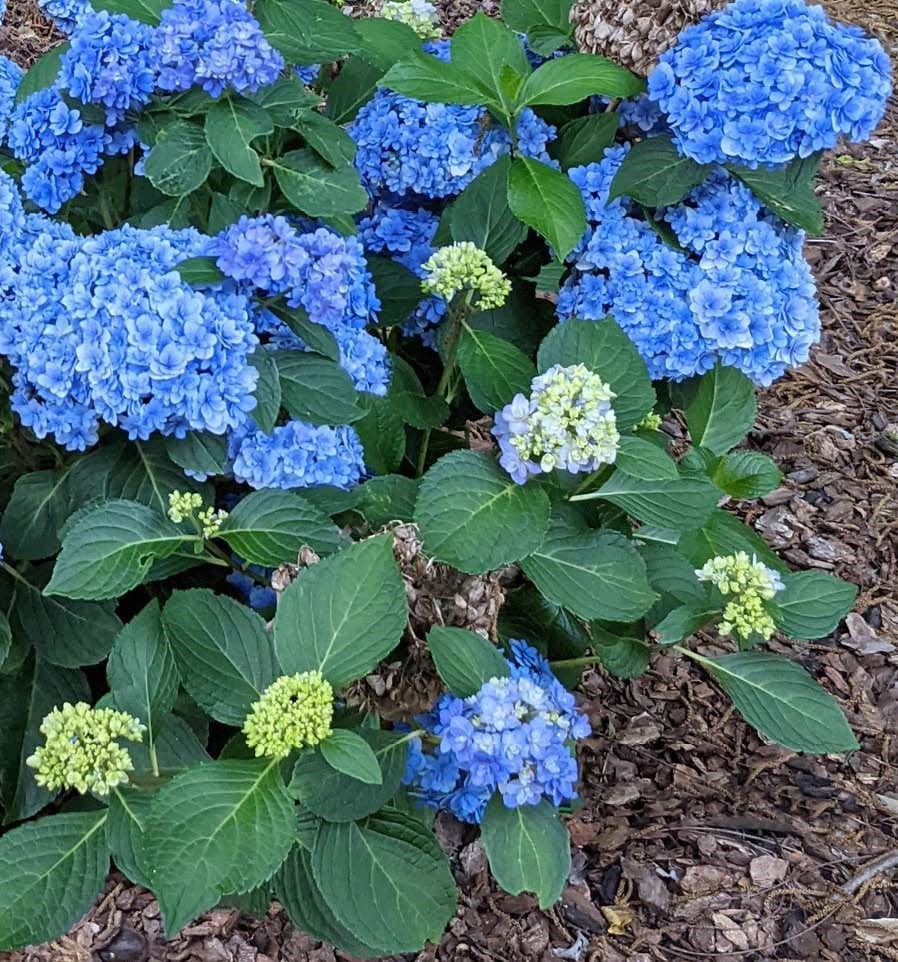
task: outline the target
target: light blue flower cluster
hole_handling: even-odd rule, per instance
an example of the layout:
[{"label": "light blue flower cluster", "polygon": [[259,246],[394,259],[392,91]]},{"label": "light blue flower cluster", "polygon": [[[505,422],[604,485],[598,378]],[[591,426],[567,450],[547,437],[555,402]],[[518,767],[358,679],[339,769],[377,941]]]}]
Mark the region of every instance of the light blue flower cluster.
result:
[{"label": "light blue flower cluster", "polygon": [[662,55],[648,82],[649,93],[667,115],[679,152],[701,163],[735,163],[747,166],[781,165],[835,145],[841,134],[856,142],[868,138],[882,117],[891,91],[890,62],[880,43],[858,28],[830,23],[822,6],[809,6],[802,0],[738,0],[681,33],[675,46]]},{"label": "light blue flower cluster", "polygon": [[61,59],[57,85],[85,104],[98,104],[106,108],[106,124],[111,127],[123,121],[127,111],[137,109],[148,103],[154,90],[156,73],[151,54],[153,28],[123,15],[102,11],[92,12],[81,19],[71,39],[71,45]]},{"label": "light blue flower cluster", "polygon": [[[388,354],[382,343],[365,330],[380,307],[361,243],[354,237],[344,238],[324,227],[302,234],[283,216],[264,215],[256,218],[243,217],[216,238],[214,249],[219,269],[230,278],[269,295],[285,295],[289,307],[302,307],[312,322],[320,324],[333,333],[340,349],[340,364],[352,378],[358,390],[385,395],[389,382]],[[268,311],[258,314],[257,327],[278,347],[295,350],[304,346],[294,333]]]},{"label": "light blue flower cluster", "polygon": [[[374,194],[417,195],[428,198],[446,198],[459,193],[481,172],[510,150],[510,134],[481,107],[424,103],[381,88],[359,112],[349,131],[358,146],[355,162],[368,189]],[[556,137],[556,130],[527,108],[518,121],[518,148],[521,154],[552,163],[546,152],[546,145]],[[425,50],[445,61],[449,59],[448,41],[425,44]]]},{"label": "light blue flower cluster", "polygon": [[405,780],[411,795],[433,808],[447,810],[463,821],[479,824],[489,801],[498,790],[507,808],[537,804],[545,798],[557,806],[575,798],[578,769],[574,749],[576,741],[590,735],[588,719],[577,710],[574,698],[555,677],[547,660],[524,641],[511,640],[510,677],[488,680],[475,695],[463,700],[447,692],[439,699],[432,713],[418,719],[426,734],[440,739],[435,751],[423,751],[418,740],[413,740]]},{"label": "light blue flower cluster", "polygon": [[364,456],[361,444],[355,431],[349,426],[317,426],[294,420],[276,428],[268,435],[247,423],[229,436],[229,455],[233,474],[236,480],[257,488],[274,488],[291,489],[326,485],[347,489],[359,483],[365,474]]},{"label": "light blue flower cluster", "polygon": [[67,35],[71,33],[83,17],[89,15],[93,9],[89,0],[38,0],[38,7],[47,18],[52,21],[60,32]]},{"label": "light blue flower cluster", "polygon": [[67,449],[82,450],[97,442],[100,422],[122,427],[132,439],[144,439],[156,432],[182,437],[188,430],[206,430],[219,434],[242,423],[255,404],[254,393],[258,373],[247,359],[258,343],[245,298],[231,293],[198,292],[182,281],[174,267],[180,260],[206,252],[209,242],[194,231],[173,231],[165,226],[143,231],[127,226],[91,237],[78,238],[63,226],[42,218],[38,225],[24,224],[0,263],[0,351],[15,368],[11,406],[22,422],[40,438],[51,435]]},{"label": "light blue flower cluster", "polygon": [[573,268],[558,297],[557,316],[601,320],[610,313],[635,344],[654,378],[681,380],[710,369],[717,360],[738,368],[758,384],[769,385],[789,367],[805,362],[821,333],[813,276],[802,255],[803,235],[766,210],[746,187],[720,170],[681,203],[662,212],[663,221],[673,230],[683,250],[678,251],[663,241],[631,202],[622,197],[608,203],[609,186],[628,149],[624,146],[607,149],[603,161],[568,171],[586,201],[589,229],[567,261]]},{"label": "light blue flower cluster", "polygon": [[[376,203],[371,213],[360,221],[358,236],[368,254],[390,257],[422,279],[427,275],[423,267],[434,251],[432,241],[439,224],[439,216],[418,205],[405,208],[380,201]],[[430,347],[435,343],[432,329],[444,318],[447,308],[445,300],[437,296],[425,297],[401,327],[408,336],[420,335],[423,342]]]},{"label": "light blue flower cluster", "polygon": [[241,93],[253,92],[275,81],[284,67],[283,57],[266,39],[258,22],[240,0],[177,0],[162,12],[161,21],[155,32],[154,57],[159,69],[159,88],[166,91],[182,91],[198,85],[216,99],[228,88]]},{"label": "light blue flower cluster", "polygon": [[7,57],[0,55],[0,146],[2,146],[5,139],[9,120],[14,109],[16,96],[23,74],[21,68]]}]

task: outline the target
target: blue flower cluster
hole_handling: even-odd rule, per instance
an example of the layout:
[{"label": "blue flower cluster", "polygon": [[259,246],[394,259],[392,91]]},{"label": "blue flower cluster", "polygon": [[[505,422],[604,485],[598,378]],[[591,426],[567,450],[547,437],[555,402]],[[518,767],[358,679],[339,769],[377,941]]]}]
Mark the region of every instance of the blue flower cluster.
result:
[{"label": "blue flower cluster", "polygon": [[317,426],[294,420],[276,428],[268,435],[247,423],[229,436],[229,455],[232,472],[236,480],[257,488],[274,488],[291,489],[326,485],[347,489],[359,483],[365,475],[364,454],[356,432],[349,426]]},{"label": "blue flower cluster", "polygon": [[23,75],[21,68],[7,57],[0,55],[0,147],[2,145],[6,136],[7,126],[15,105],[15,97]]},{"label": "blue flower cluster", "polygon": [[284,68],[283,57],[266,39],[258,22],[240,0],[177,0],[162,12],[161,21],[155,32],[154,58],[159,68],[159,88],[166,91],[182,91],[198,85],[211,96],[217,99],[228,87],[240,93],[254,92],[275,81]]},{"label": "blue flower cluster", "polygon": [[781,165],[835,145],[841,134],[856,142],[868,138],[881,119],[891,92],[890,62],[880,43],[858,28],[830,23],[822,6],[809,6],[802,0],[738,0],[681,33],[675,46],[663,54],[648,83],[649,93],[668,117],[679,152],[701,163],[736,163],[754,168],[763,165]]},{"label": "blue flower cluster", "polygon": [[680,204],[665,210],[661,217],[677,236],[682,252],[665,243],[632,203],[623,197],[608,202],[609,186],[628,149],[624,146],[607,149],[603,161],[568,171],[587,205],[589,228],[567,261],[573,268],[558,297],[558,317],[601,320],[610,313],[635,344],[654,378],[681,380],[710,369],[717,360],[740,369],[755,382],[767,386],[789,367],[805,362],[821,331],[813,277],[802,255],[803,235],[765,209],[746,186],[719,170]]},{"label": "blue flower cluster", "polygon": [[260,612],[267,612],[273,610],[277,603],[277,594],[269,585],[259,583],[252,575],[269,581],[273,570],[256,565],[248,565],[242,570],[236,570],[227,576],[226,581],[234,590],[240,600],[254,610]]},{"label": "blue flower cluster", "polygon": [[[439,216],[418,205],[406,208],[379,201],[374,206],[370,214],[360,220],[358,236],[368,254],[389,257],[402,265],[422,279],[427,275],[423,267],[434,252],[432,242],[439,223]],[[401,328],[409,336],[420,334],[425,344],[433,347],[434,337],[432,330],[445,316],[447,305],[444,299],[435,295],[424,298]]]},{"label": "blue flower cluster", "polygon": [[[424,103],[381,88],[359,112],[349,131],[358,146],[355,162],[368,189],[374,194],[392,193],[398,195],[415,194],[425,198],[445,198],[458,194],[481,172],[510,150],[510,134],[481,107]],[[551,163],[545,148],[556,135],[556,130],[528,109],[520,115],[517,132],[519,152]],[[425,44],[425,50],[443,60],[449,60],[448,40]]]},{"label": "blue flower cluster", "polygon": [[93,11],[81,19],[72,37],[70,46],[61,59],[57,84],[75,98],[85,104],[92,103],[106,107],[106,125],[112,127],[123,121],[127,111],[137,109],[149,102],[155,86],[156,73],[151,54],[153,29],[124,15]]},{"label": "blue flower cluster", "polygon": [[72,33],[82,18],[90,14],[93,9],[89,0],[38,0],[38,7],[47,18],[52,21],[60,32],[67,35]]},{"label": "blue flower cluster", "polygon": [[439,739],[439,745],[433,753],[423,751],[418,740],[413,740],[405,780],[411,795],[433,808],[447,810],[463,821],[479,824],[488,802],[498,790],[507,808],[537,804],[545,798],[556,806],[575,798],[578,770],[573,743],[591,734],[588,720],[577,710],[574,698],[555,677],[547,660],[523,640],[511,640],[510,677],[488,680],[475,695],[463,700],[447,692],[438,700],[433,712],[419,719],[426,733]]},{"label": "blue flower cluster", "polygon": [[183,259],[207,252],[209,241],[193,231],[173,231],[165,226],[143,231],[128,227],[81,239],[64,226],[40,217],[37,223],[24,218],[0,266],[0,352],[14,366],[12,408],[38,437],[53,436],[64,448],[82,450],[97,442],[100,422],[122,427],[132,439],[145,439],[155,432],[183,437],[188,430],[206,430],[219,434],[244,422],[255,403],[254,394],[258,373],[247,359],[258,343],[245,298],[231,293],[200,293],[184,283],[173,267]]},{"label": "blue flower cluster", "polygon": [[[358,389],[381,395],[386,394],[390,376],[387,352],[382,343],[364,330],[380,307],[361,243],[354,237],[344,238],[322,227],[302,234],[283,216],[264,215],[252,218],[244,216],[216,239],[214,249],[219,269],[229,277],[267,295],[285,295],[289,307],[303,307],[311,321],[322,325],[333,333],[340,349],[340,362]],[[262,311],[257,318],[258,329],[280,348],[295,349],[304,346],[294,333],[270,313]]]}]

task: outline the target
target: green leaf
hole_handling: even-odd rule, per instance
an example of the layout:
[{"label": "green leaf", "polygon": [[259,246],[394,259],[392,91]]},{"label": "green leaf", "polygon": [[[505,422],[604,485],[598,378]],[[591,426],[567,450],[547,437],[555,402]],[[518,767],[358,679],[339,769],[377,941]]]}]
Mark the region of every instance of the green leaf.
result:
[{"label": "green leaf", "polygon": [[501,103],[503,99],[500,76],[503,66],[509,66],[520,74],[529,75],[531,68],[520,38],[511,30],[499,22],[486,16],[482,11],[478,11],[473,18],[462,24],[453,35],[451,42],[451,64],[466,72],[494,96]]},{"label": "green leaf", "polygon": [[614,142],[619,123],[618,115],[614,112],[592,114],[569,121],[560,128],[557,139],[549,145],[549,153],[554,159],[558,160],[564,170],[599,161],[602,157],[606,148]]},{"label": "green leaf", "polygon": [[255,102],[265,109],[273,124],[278,127],[289,128],[308,110],[317,108],[322,98],[317,94],[308,90],[296,76],[282,77],[273,84],[262,88],[255,96]]},{"label": "green leaf", "polygon": [[558,658],[580,657],[590,646],[592,641],[583,624],[565,609],[548,600],[531,584],[526,584],[521,588],[509,593],[506,602],[500,610],[499,623],[500,636],[505,640],[516,638],[529,638],[541,641],[552,656]]},{"label": "green leaf", "polygon": [[347,822],[362,819],[381,809],[398,791],[405,771],[408,755],[408,743],[401,734],[377,730],[359,729],[358,734],[374,753],[381,775],[381,782],[367,784],[330,766],[320,752],[304,752],[297,760],[289,788],[292,795],[300,800],[303,808],[328,821]]},{"label": "green leaf", "polygon": [[496,793],[488,805],[481,824],[481,837],[494,878],[504,890],[512,894],[531,892],[536,894],[541,908],[547,909],[559,899],[567,881],[571,865],[569,836],[555,809],[546,801],[516,808],[506,808],[500,796]]},{"label": "green leaf", "polygon": [[857,596],[857,586],[821,571],[802,571],[783,575],[784,589],[776,594],[772,604],[773,616],[778,628],[784,633],[798,640],[812,640],[825,637],[832,633],[852,607]]},{"label": "green leaf", "polygon": [[274,879],[275,894],[290,919],[297,928],[358,958],[372,958],[381,953],[361,942],[347,929],[339,923],[324,898],[312,872],[311,852],[298,843],[293,848]]},{"label": "green leaf", "polygon": [[107,656],[115,636],[121,628],[121,623],[115,613],[115,603],[95,603],[50,597],[44,594],[40,587],[45,581],[45,569],[28,573],[38,581],[33,582],[20,575],[16,580],[8,612],[9,621],[15,638],[24,640],[33,645],[43,659],[62,667],[75,668],[100,662]]},{"label": "green leaf", "polygon": [[555,364],[568,365],[582,363],[609,384],[616,396],[612,401],[618,429],[622,431],[637,425],[654,406],[656,398],[645,364],[631,341],[611,318],[600,321],[572,319],[559,324],[551,330],[540,347],[537,358],[538,371],[543,373]]},{"label": "green leaf", "polygon": [[696,568],[701,567],[710,558],[720,555],[732,554],[738,551],[745,551],[750,555],[754,555],[765,564],[780,572],[787,572],[788,568],[755,531],[734,516],[721,509],[715,508],[707,522],[697,531],[687,532],[680,536],[678,546],[680,550]]},{"label": "green leaf", "polygon": [[481,105],[489,102],[490,94],[477,79],[454,64],[443,62],[430,54],[417,53],[408,59],[392,66],[379,82],[379,86],[411,98],[427,102],[460,104],[465,105]]},{"label": "green leaf", "polygon": [[260,187],[265,183],[258,154],[251,145],[255,139],[273,133],[274,125],[264,108],[247,99],[229,94],[214,102],[206,115],[204,128],[206,141],[216,159],[226,171],[239,179]]},{"label": "green leaf", "polygon": [[596,497],[606,499],[640,521],[677,530],[697,529],[707,522],[720,497],[717,489],[706,480],[694,478],[681,478],[677,480],[645,480],[634,478],[618,468],[596,493]]},{"label": "green leaf", "polygon": [[62,549],[56,561],[52,578],[44,592],[48,594],[83,600],[101,600],[117,598],[142,582],[156,559],[167,557],[183,545],[196,541],[196,536],[185,534],[167,519],[144,505],[127,500],[115,500],[87,506],[72,517],[65,530]]},{"label": "green leaf", "polygon": [[679,476],[676,463],[665,451],[650,441],[631,434],[621,436],[615,463],[619,468],[634,477],[644,480],[677,480]]},{"label": "green leaf", "polygon": [[15,103],[20,104],[32,94],[50,87],[54,86],[60,69],[60,62],[64,54],[68,51],[70,45],[67,41],[53,47],[45,53],[26,71],[19,84],[15,94]]},{"label": "green leaf", "polygon": [[410,51],[419,51],[423,42],[411,27],[398,21],[368,16],[355,20],[354,24],[355,30],[360,39],[359,53],[370,64],[378,68],[383,74],[394,64],[407,58]]},{"label": "green leaf", "polygon": [[258,0],[253,11],[270,43],[283,54],[287,63],[299,65],[334,61],[346,54],[356,52],[359,47],[359,39],[349,18],[326,0],[302,0],[301,4],[288,0]]},{"label": "green leaf", "polygon": [[281,673],[275,658],[271,637],[262,618],[246,606],[229,597],[217,596],[208,588],[174,592],[163,612],[164,628],[179,668],[185,689],[208,714],[224,724],[241,727],[252,705]]},{"label": "green leaf", "polygon": [[87,911],[104,884],[109,864],[109,857],[103,830],[107,815],[102,811],[54,815],[20,826],[0,838],[0,945],[4,951],[44,942],[59,937]]},{"label": "green leaf", "polygon": [[766,738],[799,752],[820,753],[834,753],[854,750],[859,746],[834,698],[798,665],[780,656],[762,652],[740,652],[713,658],[701,657],[700,662],[731,698],[740,714]]},{"label": "green leaf", "polygon": [[418,490],[418,484],[416,480],[399,475],[391,474],[372,478],[354,490],[357,495],[354,507],[365,519],[371,528],[375,529],[395,521],[407,521],[413,517]]},{"label": "green leaf", "polygon": [[[155,749],[157,766],[162,772],[177,772],[185,770],[210,759],[197,733],[183,717],[172,714],[164,718],[155,733]],[[136,774],[155,776],[147,742],[129,746],[129,751],[135,766]]]},{"label": "green leaf", "polygon": [[784,167],[772,169],[759,168],[755,170],[735,165],[727,165],[727,170],[746,184],[764,205],[788,223],[806,231],[813,236],[822,234],[824,221],[822,207],[813,190],[813,185],[821,154],[817,153],[806,158],[798,158]]},{"label": "green leaf", "polygon": [[364,412],[356,405],[357,393],[349,375],[335,362],[315,354],[299,351],[277,351],[274,356],[279,373],[282,396],[282,405],[291,417],[315,424],[341,425],[356,421],[364,416]]},{"label": "green leaf", "polygon": [[626,69],[602,57],[589,54],[573,53],[562,58],[549,60],[536,69],[526,80],[518,96],[518,105],[523,106],[574,104],[594,95],[625,98],[633,96],[645,90],[645,81]]},{"label": "green leaf", "polygon": [[725,454],[713,474],[712,479],[716,485],[732,497],[742,500],[761,497],[776,489],[782,480],[782,474],[774,461],[765,455],[754,451],[736,451]]},{"label": "green leaf", "polygon": [[144,851],[144,836],[148,814],[153,797],[151,793],[120,787],[113,792],[109,799],[108,814],[106,825],[106,842],[116,866],[130,881],[148,888],[151,884],[146,868],[146,859]]},{"label": "green leaf", "polygon": [[428,631],[427,642],[439,675],[450,691],[458,697],[465,698],[477,693],[484,683],[494,678],[507,677],[510,672],[509,665],[495,645],[476,633],[455,627],[437,626]]},{"label": "green leaf", "polygon": [[367,412],[363,418],[355,422],[353,426],[363,446],[365,464],[370,471],[377,474],[387,474],[398,470],[404,458],[406,447],[406,434],[403,419],[393,399],[366,395],[362,401]]},{"label": "green leaf", "polygon": [[548,524],[550,507],[548,497],[542,488],[534,485],[517,485],[488,455],[471,451],[457,451],[444,456],[430,469],[421,481],[416,509],[416,520],[420,529],[425,551],[431,556],[467,573],[482,573],[528,556],[541,545]]},{"label": "green leaf", "polygon": [[289,152],[278,159],[269,161],[275,175],[276,180],[288,202],[299,211],[311,217],[335,217],[359,212],[368,205],[368,194],[362,186],[357,169],[349,164],[335,168],[326,163],[312,149],[305,148]]},{"label": "green leaf", "polygon": [[347,729],[334,729],[319,747],[322,756],[330,767],[356,781],[371,785],[382,785],[383,778],[379,763],[373,749],[359,734]]},{"label": "green leaf", "polygon": [[115,639],[106,668],[107,681],[116,707],[133,715],[148,726],[148,743],[154,744],[156,730],[164,717],[170,712],[176,702],[180,680],[176,664],[163,628],[159,601],[154,599],[124,627]]},{"label": "green leaf", "polygon": [[693,189],[703,183],[711,171],[711,166],[699,164],[691,159],[680,155],[669,136],[648,138],[632,145],[614,177],[609,192],[609,201],[621,196],[626,196],[650,208],[669,206],[678,203]]},{"label": "green leaf", "polygon": [[526,239],[527,230],[509,208],[507,183],[511,161],[509,157],[503,156],[484,170],[472,181],[449,207],[446,215],[452,240],[456,242],[470,241],[485,251],[496,264],[502,264],[520,243]]},{"label": "green leaf", "polygon": [[363,676],[396,647],[406,626],[408,614],[404,585],[393,556],[391,535],[384,535],[354,544],[302,573],[281,595],[274,633],[275,645],[283,670],[287,673],[318,670],[336,687]]},{"label": "green leaf", "polygon": [[514,345],[490,334],[478,331],[466,325],[457,348],[457,360],[472,400],[481,411],[492,413],[510,402],[518,393],[529,394],[531,381],[537,375],[533,362]]},{"label": "green leaf", "polygon": [[253,492],[240,501],[221,526],[220,535],[239,556],[252,563],[268,567],[276,567],[285,562],[294,563],[302,546],[307,545],[320,555],[333,553],[346,543],[346,538],[324,513],[296,493],[282,490],[262,490]]},{"label": "green leaf", "polygon": [[306,311],[303,307],[287,308],[274,306],[271,311],[290,328],[309,350],[331,360],[340,361],[340,349],[333,334],[326,327],[310,320]]},{"label": "green leaf", "polygon": [[591,627],[594,650],[603,668],[616,678],[629,679],[642,675],[648,667],[650,659],[649,647],[642,638],[613,633],[595,621]]},{"label": "green leaf", "polygon": [[226,436],[213,434],[206,431],[194,431],[189,433],[182,439],[171,437],[165,437],[166,451],[171,460],[181,468],[205,475],[219,475],[226,471],[228,460],[228,445]]},{"label": "green leaf", "polygon": [[708,602],[709,595],[707,585],[698,581],[695,572],[697,565],[689,560],[673,546],[668,544],[647,543],[640,545],[638,549],[645,562],[650,584],[654,590],[662,594],[662,601],[668,609],[675,607],[677,603],[701,607],[709,607]]},{"label": "green leaf", "polygon": [[[364,823],[323,823],[319,826],[312,854],[313,874],[323,896],[339,922],[355,936],[384,955],[418,951],[429,941],[438,942],[455,909],[456,887],[446,859],[432,835],[418,820],[398,815],[389,818],[375,817]],[[353,879],[352,889],[347,889],[347,879]]]},{"label": "green leaf", "polygon": [[226,281],[226,277],[217,266],[217,258],[210,256],[192,257],[180,262],[175,268],[186,283],[198,287],[220,284]]},{"label": "green leaf", "polygon": [[662,620],[653,626],[652,630],[660,644],[669,645],[685,639],[694,634],[720,615],[720,611],[710,609],[707,605],[703,607],[694,603],[676,607],[669,611]]},{"label": "green leaf", "polygon": [[145,161],[145,175],[156,189],[169,196],[178,197],[191,193],[204,183],[211,172],[213,156],[201,127],[185,121],[177,121],[159,131],[156,141]]},{"label": "green leaf", "polygon": [[550,526],[542,546],[520,562],[522,569],[546,597],[585,619],[601,618],[605,620],[627,622],[642,616],[650,609],[656,598],[648,583],[644,562],[632,544],[623,536],[611,531],[573,531],[556,516]]},{"label": "green leaf", "polygon": [[354,164],[357,148],[355,142],[345,130],[317,110],[309,109],[299,112],[292,126],[313,150],[331,166],[336,167]]},{"label": "green leaf", "polygon": [[421,286],[421,279],[411,271],[398,262],[385,257],[367,256],[366,262],[373,279],[381,305],[377,325],[386,327],[403,323],[418,306],[424,297]]},{"label": "green leaf", "polygon": [[257,369],[259,376],[255,392],[256,406],[251,413],[251,418],[263,432],[269,433],[274,429],[280,412],[282,396],[279,375],[273,353],[263,348],[259,348],[247,359]]},{"label": "green leaf", "polygon": [[679,386],[675,398],[677,404],[682,407],[693,443],[719,455],[725,453],[741,441],[754,424],[757,412],[754,384],[736,368],[717,365],[714,369]]},{"label": "green leaf", "polygon": [[65,470],[45,470],[22,475],[16,480],[10,499],[4,510],[0,527],[0,542],[8,555],[21,560],[31,561],[48,557],[56,553],[60,547],[59,532],[71,509],[71,504],[68,487],[69,472]]},{"label": "green leaf", "polygon": [[501,9],[501,17],[509,27],[516,31],[526,34],[532,33],[535,28],[550,28],[565,35],[570,35],[572,29],[571,16],[572,0],[502,0]]},{"label": "green leaf", "polygon": [[11,630],[7,616],[0,611],[0,668],[2,668],[11,651],[13,642]]},{"label": "green leaf", "polygon": [[376,91],[378,83],[385,70],[377,67],[360,57],[354,56],[344,62],[336,79],[329,88],[325,114],[336,123],[345,124],[353,120],[360,108],[369,101]]},{"label": "green leaf", "polygon": [[508,175],[508,204],[517,218],[535,230],[549,242],[557,259],[564,259],[578,243],[587,227],[585,206],[579,190],[565,174],[531,158],[522,157],[513,161]]},{"label": "green leaf", "polygon": [[208,218],[207,230],[210,235],[217,235],[238,221],[246,211],[238,205],[232,202],[230,198],[218,192],[213,192]]},{"label": "green leaf", "polygon": [[111,13],[122,13],[135,20],[155,26],[159,24],[162,12],[169,4],[164,0],[92,0],[92,7],[96,10],[105,10]]},{"label": "green leaf", "polygon": [[268,880],[283,862],[294,840],[297,823],[293,802],[286,790],[276,761],[263,759],[249,761],[227,760],[207,763],[175,777],[155,794],[147,819],[145,850],[149,873],[165,922],[166,937],[171,937],[188,922],[217,903],[224,894],[247,892]]}]

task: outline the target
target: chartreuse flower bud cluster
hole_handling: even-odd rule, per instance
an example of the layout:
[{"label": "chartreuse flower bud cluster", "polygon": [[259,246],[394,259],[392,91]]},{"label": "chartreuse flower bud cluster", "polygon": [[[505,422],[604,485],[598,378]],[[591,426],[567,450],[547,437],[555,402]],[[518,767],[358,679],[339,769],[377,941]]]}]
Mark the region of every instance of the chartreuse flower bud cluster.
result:
[{"label": "chartreuse flower bud cluster", "polygon": [[330,735],[333,712],[333,688],[319,671],[309,671],[279,678],[268,687],[257,702],[253,704],[243,726],[247,744],[258,755],[284,759],[293,750],[317,745]]},{"label": "chartreuse flower bud cluster", "polygon": [[582,364],[568,366],[555,365],[532,381],[530,398],[519,394],[495,416],[493,432],[500,446],[500,463],[517,483],[524,483],[530,475],[559,469],[573,473],[592,471],[615,460],[620,438],[611,401],[615,396],[608,385]]},{"label": "chartreuse flower bud cluster", "polygon": [[67,703],[49,713],[39,727],[46,740],[25,762],[36,771],[36,783],[52,791],[72,788],[82,794],[90,792],[106,796],[111,789],[128,781],[128,773],[133,770],[133,763],[127,750],[117,743],[117,738],[140,743],[146,727],[128,713],[108,708],[95,709],[82,701],[74,705]]},{"label": "chartreuse flower bud cluster", "polygon": [[471,242],[464,241],[438,249],[423,265],[425,276],[421,286],[427,295],[438,295],[448,302],[461,291],[469,291],[477,296],[477,306],[481,311],[502,307],[511,291],[511,283],[484,251]]},{"label": "chartreuse flower bud cluster", "polygon": [[211,507],[203,507],[203,500],[201,495],[195,492],[185,492],[175,491],[170,493],[168,516],[174,523],[179,524],[189,519],[195,519],[198,526],[202,532],[203,538],[212,538],[218,535],[221,525],[228,515],[226,511],[215,509]]},{"label": "chartreuse flower bud cluster", "polygon": [[776,625],[766,605],[785,586],[779,574],[742,550],[734,554],[714,557],[695,573],[699,580],[714,584],[723,595],[729,598],[723,612],[723,618],[718,627],[721,633],[742,640],[757,636],[767,639],[771,637]]},{"label": "chartreuse flower bud cluster", "polygon": [[398,21],[409,26],[424,40],[436,40],[442,35],[438,20],[438,12],[435,6],[428,0],[385,0],[380,10],[380,16],[385,19]]}]

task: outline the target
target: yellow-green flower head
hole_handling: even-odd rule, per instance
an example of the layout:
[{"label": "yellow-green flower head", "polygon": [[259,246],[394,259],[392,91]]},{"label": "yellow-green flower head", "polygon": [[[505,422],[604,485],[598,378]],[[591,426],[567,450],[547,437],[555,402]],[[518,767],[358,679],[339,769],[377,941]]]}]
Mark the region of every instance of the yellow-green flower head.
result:
[{"label": "yellow-green flower head", "polygon": [[498,308],[504,304],[511,291],[511,283],[493,262],[486,253],[471,242],[461,242],[438,249],[424,264],[425,279],[421,282],[425,294],[438,295],[449,303],[455,295],[464,290],[473,292],[477,297],[477,307],[482,310]]},{"label": "yellow-green flower head", "polygon": [[441,32],[438,20],[438,12],[435,6],[428,0],[386,0],[380,10],[380,16],[385,19],[398,21],[409,26],[424,40],[434,40],[440,38]]},{"label": "yellow-green flower head", "polygon": [[168,515],[173,523],[180,524],[190,517],[203,506],[203,500],[200,494],[193,492],[172,491],[169,496],[169,504]]},{"label": "yellow-green flower head", "polygon": [[519,484],[532,474],[558,469],[573,473],[593,471],[602,465],[614,462],[620,438],[611,401],[616,395],[601,378],[581,364],[569,366],[556,365],[531,381],[531,394],[529,398],[519,394],[495,416],[493,430],[501,450],[500,463]]},{"label": "yellow-green flower head", "polygon": [[633,428],[634,432],[641,429],[648,430],[659,430],[662,424],[662,419],[661,415],[654,412],[649,412],[638,425]]},{"label": "yellow-green flower head", "polygon": [[228,512],[209,507],[202,510],[197,513],[197,520],[201,528],[204,538],[214,538],[219,534],[221,526],[224,521],[228,516]]},{"label": "yellow-green flower head", "polygon": [[270,685],[250,710],[243,727],[248,746],[255,750],[256,755],[283,759],[294,749],[317,745],[330,734],[333,714],[333,689],[318,670],[287,676],[282,676]]},{"label": "yellow-green flower head", "polygon": [[25,762],[34,769],[36,783],[53,791],[60,789],[74,789],[83,795],[90,792],[105,796],[113,788],[128,781],[133,764],[128,751],[117,743],[117,738],[140,743],[146,727],[128,713],[107,708],[95,709],[82,701],[74,705],[67,703],[48,714],[39,728],[46,740]]},{"label": "yellow-green flower head", "polygon": [[775,623],[765,603],[773,598],[784,586],[779,574],[742,550],[733,554],[713,558],[695,572],[699,580],[714,584],[723,595],[728,597],[719,626],[721,633],[746,640],[756,634],[767,640],[775,631]]}]

